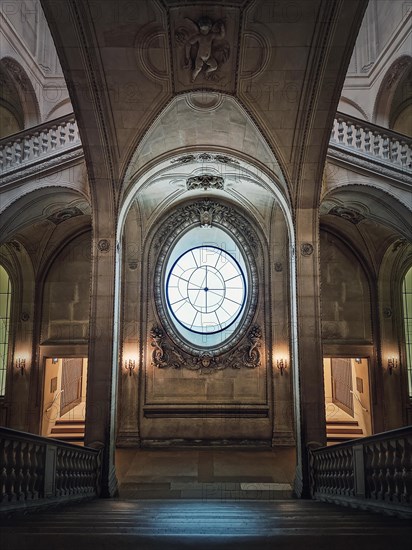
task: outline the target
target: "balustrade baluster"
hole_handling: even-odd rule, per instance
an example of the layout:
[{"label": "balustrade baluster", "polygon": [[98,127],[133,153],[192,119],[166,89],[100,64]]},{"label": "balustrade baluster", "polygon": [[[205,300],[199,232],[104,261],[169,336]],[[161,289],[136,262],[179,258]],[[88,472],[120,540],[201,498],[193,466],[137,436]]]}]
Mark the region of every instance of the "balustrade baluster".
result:
[{"label": "balustrade baluster", "polygon": [[379,133],[380,132],[374,131],[373,134],[373,153],[375,156],[379,156],[380,155],[381,145],[381,137]]},{"label": "balustrade baluster", "polygon": [[391,143],[390,158],[394,163],[398,163],[398,161],[399,145],[400,145],[398,140],[392,140]]},{"label": "balustrade baluster", "polygon": [[38,479],[37,468],[37,447],[34,443],[30,445],[30,471],[29,492],[32,499],[38,499],[37,477]]},{"label": "balustrade baluster", "polygon": [[64,125],[60,125],[59,128],[59,142],[62,147],[66,144],[66,128]]},{"label": "balustrade baluster", "polygon": [[45,469],[45,462],[46,446],[41,444],[36,446],[36,460],[37,464],[36,469],[37,475],[36,482],[36,486],[38,498],[44,498],[44,491]]},{"label": "balustrade baluster", "polygon": [[21,140],[16,140],[13,147],[14,151],[12,152],[14,153],[13,158],[14,163],[20,164],[22,161],[22,153]]},{"label": "balustrade baluster", "polygon": [[362,146],[362,129],[360,125],[356,123],[355,127],[356,131],[355,136],[355,147],[360,150]]},{"label": "balustrade baluster", "polygon": [[6,449],[6,445],[7,439],[0,439],[0,503],[6,501],[8,497],[7,492],[7,462]]},{"label": "balustrade baluster", "polygon": [[42,131],[40,135],[41,135],[41,144],[42,152],[45,153],[48,151],[49,147],[49,135],[47,131]]},{"label": "balustrade baluster", "polygon": [[344,137],[344,126],[342,117],[337,119],[338,123],[338,134],[337,132],[338,141],[339,143],[343,143]]},{"label": "balustrade baluster", "polygon": [[389,441],[386,447],[386,456],[385,465],[386,473],[385,475],[386,491],[384,495],[384,499],[389,502],[392,501],[393,495],[395,491],[394,482],[394,470],[395,450],[394,446],[395,442]]},{"label": "balustrade baluster", "polygon": [[55,150],[57,145],[57,126],[52,126],[50,130],[50,146],[52,150]]},{"label": "balustrade baluster", "polygon": [[5,148],[5,152],[6,166],[10,166],[12,163],[12,159],[13,153],[12,144],[7,144]]},{"label": "balustrade baluster", "polygon": [[383,136],[382,134],[382,154],[383,158],[388,159],[389,157],[389,145],[390,141],[388,136],[384,134]]},{"label": "balustrade baluster", "polygon": [[402,472],[403,490],[402,497],[402,502],[406,504],[412,504],[412,437],[410,436],[404,438],[404,453],[402,461],[403,465]]},{"label": "balustrade baluster", "polygon": [[74,141],[77,127],[75,124],[75,123],[74,119],[73,121],[69,121],[67,125],[68,132],[68,136],[69,142],[73,142]]},{"label": "balustrade baluster", "polygon": [[39,133],[37,132],[33,134],[32,142],[33,152],[33,157],[38,157],[40,154],[40,146]]},{"label": "balustrade baluster", "polygon": [[370,140],[371,142],[371,134],[370,130],[366,128],[365,130],[364,128],[364,149],[366,153],[369,153],[370,151],[371,145]]},{"label": "balustrade baluster", "polygon": [[30,447],[30,443],[26,441],[23,444],[22,452],[23,456],[23,479],[21,489],[24,496],[24,500],[28,500],[29,496],[30,470],[30,453],[29,451]]},{"label": "balustrade baluster", "polygon": [[32,136],[29,136],[23,139],[23,161],[27,161],[30,157],[30,153],[32,144]]},{"label": "balustrade baluster", "polygon": [[15,487],[16,479],[15,468],[16,464],[15,449],[16,444],[15,441],[9,440],[7,443],[6,458],[7,462],[6,469],[7,476],[6,481],[6,490],[8,497],[9,502],[14,502],[16,499]]},{"label": "balustrade baluster", "polygon": [[15,444],[15,494],[17,500],[21,500],[23,495],[22,491],[23,473],[23,455],[22,442],[18,440]]},{"label": "balustrade baluster", "polygon": [[346,125],[347,125],[347,129],[346,133],[347,137],[347,145],[351,147],[353,146],[353,124],[349,122],[347,122]]}]

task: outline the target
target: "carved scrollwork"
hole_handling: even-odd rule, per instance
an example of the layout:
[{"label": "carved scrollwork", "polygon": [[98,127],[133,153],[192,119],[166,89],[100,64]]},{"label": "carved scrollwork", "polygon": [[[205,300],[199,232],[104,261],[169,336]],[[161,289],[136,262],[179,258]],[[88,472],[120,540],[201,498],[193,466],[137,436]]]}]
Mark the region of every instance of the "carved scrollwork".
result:
[{"label": "carved scrollwork", "polygon": [[217,189],[222,190],[224,187],[224,179],[220,176],[209,174],[201,174],[203,175],[192,176],[187,179],[186,186],[188,190],[195,190],[201,188],[205,190],[210,189]]},{"label": "carved scrollwork", "polygon": [[248,242],[251,247],[255,249],[257,248],[258,241],[254,231],[251,226],[244,218],[231,208],[225,205],[207,199],[183,207],[176,210],[174,214],[169,218],[163,226],[157,237],[155,248],[159,248],[164,242],[166,237],[177,227],[192,223],[199,223],[203,227],[210,227],[215,223],[225,225],[225,223],[229,224],[237,229]]},{"label": "carved scrollwork", "polygon": [[167,339],[162,329],[155,325],[150,332],[151,340],[151,346],[154,348],[151,355],[151,366],[161,369],[164,368],[181,369],[182,368],[193,371],[197,371],[202,374],[211,374],[218,371],[230,368],[235,369],[247,368],[254,369],[261,366],[261,354],[260,349],[261,345],[262,333],[261,329],[258,325],[254,325],[249,332],[247,336],[247,344],[236,348],[227,354],[217,355],[212,351],[208,350],[199,351],[196,355],[186,353],[169,344]]},{"label": "carved scrollwork", "polygon": [[216,161],[222,164],[239,164],[239,162],[235,159],[226,155],[218,154],[212,154],[204,152],[199,154],[191,154],[182,156],[177,158],[170,161],[173,164],[187,164],[191,162],[203,162]]}]

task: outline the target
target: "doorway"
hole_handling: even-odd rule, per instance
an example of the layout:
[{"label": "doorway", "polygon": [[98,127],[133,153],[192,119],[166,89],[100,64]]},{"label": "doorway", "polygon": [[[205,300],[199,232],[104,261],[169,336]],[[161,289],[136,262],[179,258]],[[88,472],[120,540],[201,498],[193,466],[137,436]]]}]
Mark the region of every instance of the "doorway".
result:
[{"label": "doorway", "polygon": [[54,357],[45,359],[45,371],[43,393],[42,435],[72,443],[83,444],[84,440],[85,413],[86,407],[87,371],[87,357]]},{"label": "doorway", "polygon": [[323,361],[325,399],[327,444],[331,445],[350,440],[372,435],[372,426],[370,392],[369,359],[365,357],[325,357]]}]

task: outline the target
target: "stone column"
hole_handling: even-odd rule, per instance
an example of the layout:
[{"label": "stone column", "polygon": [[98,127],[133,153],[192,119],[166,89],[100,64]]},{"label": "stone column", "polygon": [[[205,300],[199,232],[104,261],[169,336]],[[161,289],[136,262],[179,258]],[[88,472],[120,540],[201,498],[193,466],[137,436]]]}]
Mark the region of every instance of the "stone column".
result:
[{"label": "stone column", "polygon": [[115,441],[117,374],[118,373],[116,343],[117,326],[114,309],[115,283],[115,245],[114,232],[108,236],[106,228],[105,234],[95,229],[92,241],[92,272],[88,375],[86,410],[85,444],[102,449],[102,475],[101,484],[103,498],[117,495],[117,482],[114,465]]},{"label": "stone column", "polygon": [[295,484],[295,490],[299,496],[308,497],[309,491],[308,446],[312,444],[326,445],[324,393],[323,374],[323,359],[321,333],[320,269],[319,246],[319,222],[317,209],[297,209],[296,216],[296,274],[297,336],[298,340],[295,349],[297,353],[297,358],[298,389],[299,401],[296,406],[297,442],[298,463]]}]

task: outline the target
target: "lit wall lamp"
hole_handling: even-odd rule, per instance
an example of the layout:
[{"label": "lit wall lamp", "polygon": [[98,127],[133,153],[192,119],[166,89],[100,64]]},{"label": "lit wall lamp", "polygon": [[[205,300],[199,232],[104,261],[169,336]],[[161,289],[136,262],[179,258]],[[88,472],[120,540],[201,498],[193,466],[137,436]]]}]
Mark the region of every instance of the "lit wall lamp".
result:
[{"label": "lit wall lamp", "polygon": [[282,358],[277,360],[277,368],[279,369],[281,376],[283,376],[284,372],[287,368],[287,361],[284,359]]},{"label": "lit wall lamp", "polygon": [[136,366],[136,361],[131,359],[125,361],[125,368],[127,372],[128,370],[129,376],[132,376],[132,372],[135,370]]},{"label": "lit wall lamp", "polygon": [[18,358],[16,361],[16,363],[15,367],[20,370],[21,377],[22,376],[23,376],[26,366],[26,359],[22,358]]},{"label": "lit wall lamp", "polygon": [[398,362],[396,358],[392,357],[393,358],[388,358],[388,360],[387,367],[390,375],[392,375],[392,371],[398,367]]}]

